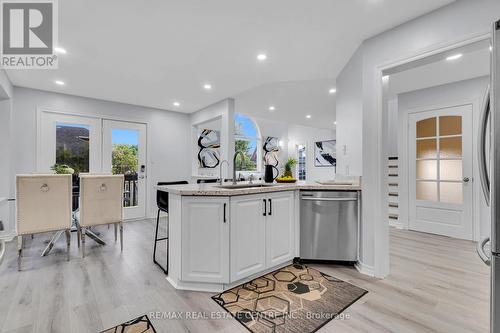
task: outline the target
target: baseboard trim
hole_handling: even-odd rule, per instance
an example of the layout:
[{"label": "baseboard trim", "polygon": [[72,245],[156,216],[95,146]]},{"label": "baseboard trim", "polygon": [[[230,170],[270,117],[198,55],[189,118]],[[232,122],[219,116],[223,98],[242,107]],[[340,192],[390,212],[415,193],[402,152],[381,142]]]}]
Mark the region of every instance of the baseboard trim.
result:
[{"label": "baseboard trim", "polygon": [[374,267],[365,264],[360,261],[359,261],[354,265],[357,270],[361,273],[368,276],[373,277],[375,276],[374,269]]},{"label": "baseboard trim", "polygon": [[7,234],[1,235],[0,236],[0,240],[5,240],[3,241],[9,242],[13,240],[16,236],[15,232],[12,232]]}]

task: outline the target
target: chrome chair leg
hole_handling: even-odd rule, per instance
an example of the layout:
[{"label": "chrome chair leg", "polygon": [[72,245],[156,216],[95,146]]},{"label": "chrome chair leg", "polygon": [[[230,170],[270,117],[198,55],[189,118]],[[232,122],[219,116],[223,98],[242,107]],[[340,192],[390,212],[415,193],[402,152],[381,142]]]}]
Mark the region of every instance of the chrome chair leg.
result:
[{"label": "chrome chair leg", "polygon": [[117,242],[117,232],[118,234],[117,229],[118,227],[116,223],[114,225],[114,229],[115,243]]},{"label": "chrome chair leg", "polygon": [[120,234],[120,240],[121,252],[123,252],[123,222],[119,222]]},{"label": "chrome chair leg", "polygon": [[21,264],[22,252],[23,240],[22,235],[18,235],[17,238],[18,257],[18,271],[21,271]]},{"label": "chrome chair leg", "polygon": [[82,229],[81,227],[81,239],[82,245],[81,243],[82,248],[81,246],[82,252],[82,258],[86,257],[85,256],[85,238],[86,230],[84,226]]},{"label": "chrome chair leg", "polygon": [[70,229],[66,229],[65,231],[66,235],[67,247],[67,261],[70,261],[70,249],[71,237],[71,233]]},{"label": "chrome chair leg", "polygon": [[78,248],[80,248],[81,240],[81,228],[79,224],[78,223],[76,224],[77,228],[77,240]]}]

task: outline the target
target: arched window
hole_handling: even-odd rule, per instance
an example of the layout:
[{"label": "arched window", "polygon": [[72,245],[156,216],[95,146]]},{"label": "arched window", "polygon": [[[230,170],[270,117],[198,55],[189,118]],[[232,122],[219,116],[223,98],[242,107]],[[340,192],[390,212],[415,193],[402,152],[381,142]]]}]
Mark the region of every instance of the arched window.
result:
[{"label": "arched window", "polygon": [[254,171],[256,172],[260,170],[260,159],[261,151],[260,153],[261,140],[260,133],[258,128],[254,121],[247,116],[236,113],[235,116],[235,151],[243,152],[244,157],[242,162],[239,156],[236,164],[236,171]]}]

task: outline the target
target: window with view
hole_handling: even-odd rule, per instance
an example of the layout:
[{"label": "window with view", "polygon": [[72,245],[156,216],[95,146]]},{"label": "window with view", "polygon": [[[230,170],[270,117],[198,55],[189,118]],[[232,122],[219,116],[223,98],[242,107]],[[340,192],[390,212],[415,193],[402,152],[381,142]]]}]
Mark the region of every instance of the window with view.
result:
[{"label": "window with view", "polygon": [[[237,171],[259,171],[259,157],[260,153],[258,147],[260,147],[260,137],[258,129],[256,125],[249,117],[239,114],[235,114],[235,151],[243,153],[237,158],[235,167]],[[243,158],[240,158],[242,154]]]},{"label": "window with view", "polygon": [[84,173],[89,172],[89,131],[90,127],[86,125],[62,123],[56,123],[56,165],[66,165],[74,170],[75,173]]}]

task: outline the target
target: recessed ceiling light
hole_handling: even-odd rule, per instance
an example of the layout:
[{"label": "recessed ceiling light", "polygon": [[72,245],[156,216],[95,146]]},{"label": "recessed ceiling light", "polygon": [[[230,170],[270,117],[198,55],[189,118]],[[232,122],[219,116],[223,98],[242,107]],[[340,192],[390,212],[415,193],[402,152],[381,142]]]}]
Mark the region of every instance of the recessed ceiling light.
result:
[{"label": "recessed ceiling light", "polygon": [[493,48],[490,44],[489,49],[490,53],[493,49]]},{"label": "recessed ceiling light", "polygon": [[335,94],[337,92],[336,88],[332,88],[329,90],[329,94]]},{"label": "recessed ceiling light", "polygon": [[207,83],[208,84],[204,84],[203,88],[206,90],[211,90],[212,89],[212,85]]},{"label": "recessed ceiling light", "polygon": [[56,53],[65,54],[68,52],[63,48],[59,47],[55,47],[54,50]]},{"label": "recessed ceiling light", "polygon": [[309,119],[311,118],[311,115],[306,115],[306,118]]},{"label": "recessed ceiling light", "polygon": [[173,102],[173,104],[175,107],[179,107],[180,105],[180,103],[176,101],[177,102]]},{"label": "recessed ceiling light", "polygon": [[58,85],[65,85],[65,82],[60,80],[56,80],[55,83]]},{"label": "recessed ceiling light", "polygon": [[384,75],[383,77],[382,75],[382,79],[385,83],[386,82],[389,80],[389,75]]},{"label": "recessed ceiling light", "polygon": [[267,109],[269,109],[269,111],[275,111],[276,110],[275,106],[271,106]]},{"label": "recessed ceiling light", "polygon": [[265,61],[267,59],[267,55],[263,53],[257,55],[257,60],[261,61]]},{"label": "recessed ceiling light", "polygon": [[447,61],[451,61],[456,60],[462,57],[464,55],[462,54],[456,54],[451,56],[450,56],[446,58]]},{"label": "recessed ceiling light", "polygon": [[334,125],[337,125],[337,121],[334,121]]}]

